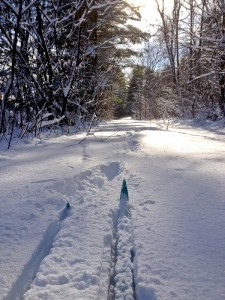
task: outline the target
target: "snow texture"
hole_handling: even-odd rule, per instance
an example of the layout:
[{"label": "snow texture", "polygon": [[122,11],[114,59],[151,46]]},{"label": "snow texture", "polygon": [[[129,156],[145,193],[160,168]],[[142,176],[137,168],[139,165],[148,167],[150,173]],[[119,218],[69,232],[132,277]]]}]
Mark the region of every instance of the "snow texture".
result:
[{"label": "snow texture", "polygon": [[[161,300],[177,299],[188,300],[222,300],[225,294],[224,276],[225,240],[225,188],[224,181],[225,159],[225,131],[222,123],[183,121],[172,121],[166,131],[168,123],[160,122],[135,121],[128,118],[102,124],[89,135],[79,134],[63,136],[51,136],[30,140],[12,140],[12,148],[8,150],[2,139],[0,154],[0,167],[1,171],[0,186],[0,300],[24,299],[73,300],[108,299],[112,282],[112,267],[114,270],[114,299]],[[129,205],[120,202],[120,188],[125,177],[129,193]],[[116,259],[113,260],[112,250],[114,246],[116,224]],[[126,199],[126,194],[122,193],[122,199]]]}]

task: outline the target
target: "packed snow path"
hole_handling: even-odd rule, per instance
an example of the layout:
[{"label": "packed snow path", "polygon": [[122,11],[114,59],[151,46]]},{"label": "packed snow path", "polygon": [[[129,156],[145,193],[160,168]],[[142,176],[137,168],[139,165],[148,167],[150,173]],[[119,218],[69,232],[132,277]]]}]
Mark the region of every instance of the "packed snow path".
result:
[{"label": "packed snow path", "polygon": [[[131,263],[137,300],[222,300],[225,294],[224,276],[225,240],[225,187],[224,183],[225,157],[224,129],[212,127],[197,128],[183,124],[171,125],[168,131],[162,130],[163,123],[140,122],[125,119],[103,124],[85,139],[83,135],[74,135],[30,141],[26,144],[13,142],[13,148],[8,151],[2,150],[0,154],[0,168],[1,172],[0,185],[0,299],[15,300],[10,298],[12,294],[27,300],[47,299],[52,300],[84,300],[107,299],[110,281],[111,263],[111,252],[113,240],[113,220],[118,210],[119,196],[122,179],[126,178],[129,189],[129,197],[132,220],[133,243],[135,254]],[[58,223],[60,213],[69,201],[71,205],[71,210],[68,217],[61,222],[59,230],[50,225]],[[34,261],[40,245],[49,251],[37,265]],[[41,264],[34,278],[26,278],[26,268]],[[44,243],[46,234],[50,234],[53,240],[50,246]],[[124,245],[126,249],[130,247],[128,240]]]}]

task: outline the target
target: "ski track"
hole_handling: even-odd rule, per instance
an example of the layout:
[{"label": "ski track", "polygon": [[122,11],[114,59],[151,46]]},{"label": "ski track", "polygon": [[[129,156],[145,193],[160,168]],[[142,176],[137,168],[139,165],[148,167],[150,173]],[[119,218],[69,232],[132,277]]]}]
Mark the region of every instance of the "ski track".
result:
[{"label": "ski track", "polygon": [[[99,209],[98,203],[86,203],[87,199],[89,201],[96,199],[99,189],[102,189],[104,185],[109,183],[123,171],[123,165],[117,162],[113,162],[107,165],[100,165],[83,172],[78,175],[53,185],[52,189],[67,195],[69,201],[72,205],[70,212],[70,218],[60,218],[62,226],[59,226],[57,221],[50,225],[40,246],[38,252],[44,252],[37,264],[34,258],[28,264],[31,269],[34,264],[36,267],[32,276],[34,279],[31,284],[24,274],[27,273],[26,267],[6,300],[18,298],[12,298],[13,291],[18,291],[18,282],[25,282],[27,287],[22,299],[28,300],[43,299],[54,299],[52,295],[58,290],[58,296],[60,300],[67,297],[71,299],[72,295],[67,293],[66,286],[74,285],[74,292],[73,296],[77,299],[107,299],[107,286],[109,286],[111,257],[112,234],[109,230],[109,222],[98,229],[103,232],[98,238],[95,236],[86,242],[87,248],[93,247],[93,253],[101,252],[101,262],[90,257],[87,251],[79,246],[84,241],[78,242],[83,234],[85,239],[85,233],[89,231],[91,227],[95,228],[100,226],[96,221],[96,215]],[[85,294],[87,287],[91,296]],[[107,220],[112,216],[112,213],[108,213]],[[74,203],[74,196],[75,192],[77,201]],[[44,244],[48,238],[48,247]],[[63,257],[59,256],[63,248]],[[21,298],[24,288],[20,288],[21,292]],[[93,209],[90,215],[90,205]],[[47,286],[53,287],[47,291]],[[102,236],[104,236],[104,240],[102,242]],[[98,255],[93,256],[98,258]]]},{"label": "ski track", "polygon": [[49,253],[52,246],[54,240],[56,236],[60,230],[61,224],[69,215],[67,206],[60,214],[59,219],[51,223],[48,227],[44,235],[42,240],[36,250],[32,256],[31,260],[26,264],[21,274],[17,279],[12,288],[4,300],[13,300],[11,299],[17,300],[21,299],[24,293],[29,287],[35,276],[43,260]]},{"label": "ski track", "polygon": [[[100,263],[95,274],[87,274],[80,268],[79,263],[83,264],[84,260],[78,258],[74,260],[75,267],[73,267],[75,273],[80,273],[77,277],[75,288],[78,290],[86,289],[88,280],[93,287],[98,287],[98,290],[93,289],[91,292],[97,296],[91,299],[111,299],[121,300],[125,298],[131,300],[136,299],[135,292],[134,260],[135,256],[130,209],[126,202],[122,201],[123,197],[120,201],[120,207],[116,212],[112,211],[110,215],[112,223],[111,226],[112,232],[104,235],[102,254]],[[64,232],[65,227],[70,228],[74,224],[76,229],[76,222],[72,222],[75,206],[72,206],[70,213],[66,215],[65,209],[61,212],[58,220],[51,222],[43,236],[42,240],[33,254],[30,260],[25,266],[21,274],[17,279],[7,296],[4,300],[21,299],[28,300],[43,299],[41,298],[52,299],[50,294],[42,291],[47,285],[58,286],[69,284],[71,276],[65,273],[56,274],[57,267],[62,261],[57,253],[57,249],[74,248],[73,243]],[[123,171],[123,165],[117,162],[113,162],[108,165],[100,165],[87,170],[71,178],[66,178],[58,183],[56,179],[41,180],[33,183],[45,183],[56,182],[48,189],[66,196],[69,202],[80,205],[85,204],[85,199],[98,192],[106,183],[111,181]],[[135,151],[140,150],[140,144],[135,133],[131,132],[125,132],[128,137],[128,141],[123,144],[124,154]],[[54,276],[52,270],[47,274],[43,274],[42,267],[55,265]],[[79,202],[74,203],[74,193]],[[71,220],[65,220],[68,215],[71,215]],[[85,297],[82,293],[81,299],[90,299]],[[33,288],[35,296],[38,295],[38,299],[33,296]],[[49,203],[54,202],[53,198]],[[40,288],[40,292],[36,291]],[[77,297],[80,297],[79,292]]]}]

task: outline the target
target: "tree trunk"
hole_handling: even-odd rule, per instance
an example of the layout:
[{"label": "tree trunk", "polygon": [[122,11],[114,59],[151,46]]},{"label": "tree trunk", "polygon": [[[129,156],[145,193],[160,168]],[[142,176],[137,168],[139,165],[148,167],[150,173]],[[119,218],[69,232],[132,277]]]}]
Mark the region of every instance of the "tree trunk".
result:
[{"label": "tree trunk", "polygon": [[11,71],[11,76],[9,80],[8,81],[3,97],[2,104],[2,116],[0,128],[0,134],[5,132],[5,113],[6,107],[14,81],[16,64],[17,46],[18,38],[20,27],[20,22],[22,15],[22,6],[23,2],[24,1],[20,0],[18,9],[17,20],[14,34],[14,38],[12,48],[12,52]]}]

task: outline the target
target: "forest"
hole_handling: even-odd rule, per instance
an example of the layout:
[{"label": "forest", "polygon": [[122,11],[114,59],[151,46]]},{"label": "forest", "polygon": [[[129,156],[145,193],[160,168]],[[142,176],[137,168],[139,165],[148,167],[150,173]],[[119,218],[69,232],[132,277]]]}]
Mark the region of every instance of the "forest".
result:
[{"label": "forest", "polygon": [[[59,130],[65,134],[72,127],[79,129],[85,127],[90,128],[95,121],[129,115],[137,119],[150,119],[178,117],[183,118],[208,118],[214,120],[225,117],[225,0],[173,0],[170,9],[166,7],[166,0],[154,0],[159,18],[157,23],[149,20],[149,28],[142,30],[136,25],[141,19],[138,7],[126,1],[118,0],[77,0],[73,1],[61,0],[0,0],[0,140],[7,139],[9,147],[13,136],[21,138],[28,135],[38,136],[46,128]],[[139,45],[138,50],[133,45]],[[128,75],[127,69],[132,70]]]},{"label": "forest", "polygon": [[225,113],[224,72],[225,74],[225,4],[224,0],[174,0],[171,8],[166,10],[165,6],[168,1],[160,0],[155,0],[156,5],[160,20],[159,24],[153,24],[155,32],[146,43],[141,56],[140,62],[133,70],[128,93],[129,106],[130,110],[136,118],[142,119],[151,118],[170,118],[170,117],[207,119],[216,120],[224,117]]}]

